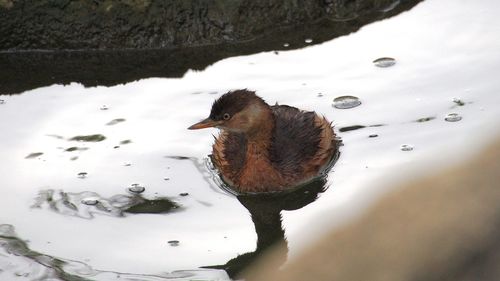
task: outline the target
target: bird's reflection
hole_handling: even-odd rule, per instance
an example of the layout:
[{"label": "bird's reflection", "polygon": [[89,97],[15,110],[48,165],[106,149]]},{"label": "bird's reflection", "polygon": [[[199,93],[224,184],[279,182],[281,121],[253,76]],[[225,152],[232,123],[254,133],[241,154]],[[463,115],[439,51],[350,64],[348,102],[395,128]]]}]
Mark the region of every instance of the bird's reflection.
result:
[{"label": "bird's reflection", "polygon": [[240,255],[230,260],[225,265],[209,266],[205,268],[211,268],[224,269],[231,278],[242,277],[240,274],[272,245],[275,252],[280,253],[279,258],[279,262],[275,264],[278,268],[286,259],[288,251],[288,246],[282,222],[281,211],[284,210],[290,211],[299,209],[315,201],[320,193],[326,190],[326,176],[322,176],[291,191],[276,193],[252,194],[238,195],[237,198],[242,205],[249,211],[257,234],[257,245],[255,251]]}]

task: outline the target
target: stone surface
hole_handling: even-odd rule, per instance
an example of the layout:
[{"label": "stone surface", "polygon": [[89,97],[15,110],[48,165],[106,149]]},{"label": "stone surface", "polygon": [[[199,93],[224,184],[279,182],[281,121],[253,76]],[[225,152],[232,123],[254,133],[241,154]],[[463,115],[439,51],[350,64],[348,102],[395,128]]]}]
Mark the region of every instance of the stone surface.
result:
[{"label": "stone surface", "polygon": [[498,188],[500,164],[500,142],[498,141],[480,155],[456,168],[409,183],[383,199],[356,222],[329,234],[297,258],[290,262],[283,272],[269,266],[280,255],[271,253],[267,258],[258,263],[259,267],[249,271],[247,280],[272,281],[317,280],[438,280],[442,281],[499,280],[500,276],[500,217],[500,189]]},{"label": "stone surface", "polygon": [[[397,5],[391,5],[392,1],[309,1],[305,4],[291,1],[236,1],[231,5],[223,5],[223,1],[178,1],[168,7],[167,2],[123,1],[113,6],[114,1],[60,1],[36,0],[18,0],[8,9],[5,3],[0,5],[0,94],[13,94],[39,87],[55,84],[81,83],[85,86],[110,86],[150,77],[181,77],[188,69],[201,70],[220,59],[274,50],[289,50],[309,46],[305,39],[312,38],[315,45],[356,31],[364,25],[399,14],[418,4],[421,0],[396,1]],[[36,51],[32,49],[48,49],[52,51]]]},{"label": "stone surface", "polygon": [[0,50],[65,49],[121,49],[126,48],[141,49],[183,47],[246,41],[270,33],[277,29],[312,24],[323,18],[339,22],[360,21],[368,14],[378,16],[393,13],[402,7],[415,4],[421,0],[396,1],[392,0],[349,1],[343,0],[328,1],[264,0],[220,0],[204,1],[196,0],[174,1],[128,0],[124,1],[110,0],[78,1],[62,0],[0,0],[0,17],[2,21],[0,28]]}]

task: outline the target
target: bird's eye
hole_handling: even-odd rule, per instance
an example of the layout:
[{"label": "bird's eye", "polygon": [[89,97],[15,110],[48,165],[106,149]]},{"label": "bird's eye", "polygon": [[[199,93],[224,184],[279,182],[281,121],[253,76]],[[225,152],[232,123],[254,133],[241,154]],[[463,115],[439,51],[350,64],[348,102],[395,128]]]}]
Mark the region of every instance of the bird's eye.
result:
[{"label": "bird's eye", "polygon": [[223,119],[225,120],[229,120],[231,116],[229,115],[231,114],[226,113],[223,115]]}]

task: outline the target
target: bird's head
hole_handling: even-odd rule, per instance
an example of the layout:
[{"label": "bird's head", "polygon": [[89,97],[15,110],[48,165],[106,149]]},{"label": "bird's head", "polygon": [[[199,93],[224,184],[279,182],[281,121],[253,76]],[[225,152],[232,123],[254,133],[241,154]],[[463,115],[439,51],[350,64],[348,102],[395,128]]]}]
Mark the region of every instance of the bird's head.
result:
[{"label": "bird's head", "polygon": [[244,89],[245,90],[239,90],[231,91],[223,95],[213,103],[209,117],[189,127],[190,130],[213,127],[234,132],[244,133],[248,133],[259,129],[259,124],[266,121],[269,116],[270,109],[263,99],[257,96],[255,92]]}]

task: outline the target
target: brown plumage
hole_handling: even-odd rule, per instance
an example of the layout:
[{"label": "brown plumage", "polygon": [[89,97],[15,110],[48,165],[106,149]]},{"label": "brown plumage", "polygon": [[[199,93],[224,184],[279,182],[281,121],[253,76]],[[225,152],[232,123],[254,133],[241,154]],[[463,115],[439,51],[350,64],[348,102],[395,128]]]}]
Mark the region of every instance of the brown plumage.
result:
[{"label": "brown plumage", "polygon": [[253,92],[246,90],[229,91],[214,102],[210,115],[207,119],[193,125],[188,129],[198,129],[210,127],[216,127],[222,130],[213,146],[213,156],[214,164],[219,170],[223,179],[232,187],[240,192],[259,192],[280,191],[311,180],[327,168],[338,148],[334,133],[330,123],[323,117],[318,116],[315,112],[309,112],[285,105],[278,105],[270,106]]}]

